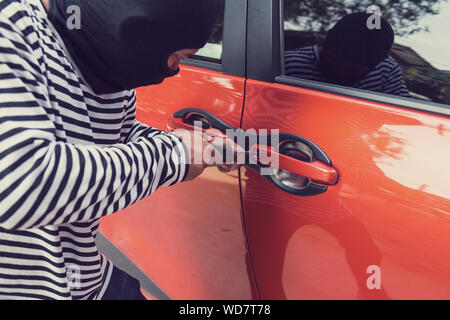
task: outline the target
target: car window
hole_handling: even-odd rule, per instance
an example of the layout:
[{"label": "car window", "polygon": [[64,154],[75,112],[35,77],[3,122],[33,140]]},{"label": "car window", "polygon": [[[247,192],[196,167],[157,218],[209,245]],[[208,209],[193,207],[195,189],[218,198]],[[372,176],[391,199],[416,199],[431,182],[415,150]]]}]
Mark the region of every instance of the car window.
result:
[{"label": "car window", "polygon": [[201,49],[198,52],[192,59],[211,62],[220,64],[222,59],[223,40],[224,18],[224,11],[222,11],[221,15],[207,44]]},{"label": "car window", "polygon": [[[450,28],[450,2],[445,0],[417,1],[396,0],[395,4],[381,0],[360,1],[352,0],[309,1],[297,0],[284,0],[284,37],[285,49],[284,62],[285,66],[284,75],[297,78],[335,84],[349,87],[445,104],[450,105],[450,44],[448,32]],[[390,39],[389,24],[394,32],[393,46],[388,46]]]}]

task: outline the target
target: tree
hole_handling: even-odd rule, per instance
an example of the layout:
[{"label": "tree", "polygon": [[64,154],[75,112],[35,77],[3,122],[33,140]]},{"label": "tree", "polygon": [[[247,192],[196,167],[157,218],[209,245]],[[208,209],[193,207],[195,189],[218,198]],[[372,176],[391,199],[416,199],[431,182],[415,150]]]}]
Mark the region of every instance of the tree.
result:
[{"label": "tree", "polygon": [[339,19],[352,12],[365,11],[372,5],[378,6],[381,10],[381,15],[390,22],[396,31],[397,35],[401,36],[427,30],[427,27],[419,27],[418,24],[421,18],[427,15],[434,15],[439,13],[439,7],[440,3],[448,0],[353,0],[284,0],[285,12],[285,20],[298,25],[300,30],[305,31],[324,33],[330,29]]}]

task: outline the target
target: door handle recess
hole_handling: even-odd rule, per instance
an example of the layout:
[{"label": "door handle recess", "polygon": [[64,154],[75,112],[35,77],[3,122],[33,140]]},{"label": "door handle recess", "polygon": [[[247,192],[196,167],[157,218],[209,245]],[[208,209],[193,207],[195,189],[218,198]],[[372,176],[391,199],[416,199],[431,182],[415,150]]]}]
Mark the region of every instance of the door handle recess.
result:
[{"label": "door handle recess", "polygon": [[[272,184],[286,192],[299,196],[308,196],[317,195],[326,192],[329,186],[338,185],[340,178],[338,171],[334,168],[330,159],[316,144],[305,138],[294,134],[282,133],[279,136],[280,146],[270,146],[271,138],[265,139],[267,144],[257,143],[249,146],[249,139],[245,139],[245,145],[241,145],[248,155],[245,166],[259,173],[261,168],[271,168],[274,174],[262,176]],[[247,135],[251,135],[240,129],[234,128],[204,110],[191,108],[178,111],[169,119],[168,126],[169,130],[183,129],[194,130],[194,122],[201,123],[201,129],[209,135],[218,137],[223,139],[227,138],[226,131],[230,130],[239,131]],[[259,158],[260,153],[266,154],[268,159],[277,159],[278,161],[262,163]],[[242,143],[235,133],[234,142],[238,144]]]},{"label": "door handle recess", "polygon": [[319,161],[305,162],[283,154],[273,151],[272,147],[261,145],[256,145],[258,152],[249,152],[253,154],[260,152],[267,154],[268,158],[274,158],[278,159],[278,163],[268,163],[268,166],[286,171],[297,175],[306,177],[319,184],[323,185],[332,186],[337,184],[339,179],[339,175],[335,168],[329,166]]}]

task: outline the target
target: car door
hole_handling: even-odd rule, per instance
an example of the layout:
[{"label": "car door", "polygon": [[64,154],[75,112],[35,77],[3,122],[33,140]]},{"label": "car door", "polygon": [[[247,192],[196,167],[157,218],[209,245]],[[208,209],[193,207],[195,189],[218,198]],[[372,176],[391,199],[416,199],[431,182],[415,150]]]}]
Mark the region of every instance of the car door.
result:
[{"label": "car door", "polygon": [[[122,212],[103,219],[101,226],[100,245],[110,259],[140,279],[144,290],[155,298],[166,299],[251,299],[257,297],[247,247],[245,231],[243,227],[238,173],[223,174],[214,168],[209,168],[197,180],[168,188],[162,188],[154,194]],[[180,74],[160,85],[141,88],[137,91],[137,119],[157,129],[167,129],[169,121],[174,113],[184,108],[200,108],[239,128],[244,103],[245,73],[245,30],[246,7],[243,1],[226,1],[224,13],[206,47],[199,52],[195,59],[183,61]]]},{"label": "car door", "polygon": [[[318,171],[320,166],[339,172],[339,181],[330,185],[307,174],[300,176],[281,170],[272,178],[278,186],[249,169],[245,169],[242,175],[243,205],[251,255],[260,295],[264,299],[445,299],[450,298],[450,145],[450,100],[447,95],[450,82],[437,67],[433,72],[440,71],[440,101],[429,102],[437,96],[426,90],[415,94],[420,100],[400,97],[283,76],[283,26],[290,23],[284,20],[283,1],[267,0],[248,0],[248,21],[246,101],[242,124],[243,129],[269,129],[291,134],[291,139],[280,142],[279,151],[295,159],[300,172],[306,163]],[[444,7],[436,18],[448,21],[450,8]],[[435,80],[425,77],[415,88],[419,90]],[[413,50],[397,45],[406,52],[420,49],[420,41],[412,41]],[[313,194],[306,192],[313,184],[322,187],[321,191]],[[443,54],[439,57],[449,66],[448,55]],[[437,46],[440,42],[448,45],[448,39],[435,39]],[[317,2],[300,2],[313,7]],[[408,72],[409,85],[414,84]]]}]

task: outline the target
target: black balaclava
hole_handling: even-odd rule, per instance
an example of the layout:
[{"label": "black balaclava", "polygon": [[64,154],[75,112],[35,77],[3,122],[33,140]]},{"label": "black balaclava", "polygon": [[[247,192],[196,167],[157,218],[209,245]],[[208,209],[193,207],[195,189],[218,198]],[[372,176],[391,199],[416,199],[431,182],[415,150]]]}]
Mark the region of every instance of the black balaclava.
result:
[{"label": "black balaclava", "polygon": [[[112,93],[160,83],[166,78],[179,73],[170,69],[167,62],[170,55],[181,49],[200,49],[206,44],[213,29],[222,5],[222,0],[50,0],[49,19],[54,25],[85,80],[97,94]],[[81,29],[68,30],[67,22],[73,13],[68,8],[75,5],[79,7],[81,15]]]},{"label": "black balaclava", "polygon": [[394,32],[390,24],[384,18],[380,17],[381,23],[379,29],[369,29],[367,24],[372,14],[362,12],[358,12],[346,16],[339,21],[328,33],[323,48],[323,52],[332,52],[336,55],[347,60],[351,61],[355,64],[372,68],[388,57],[394,41]]}]

